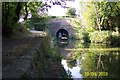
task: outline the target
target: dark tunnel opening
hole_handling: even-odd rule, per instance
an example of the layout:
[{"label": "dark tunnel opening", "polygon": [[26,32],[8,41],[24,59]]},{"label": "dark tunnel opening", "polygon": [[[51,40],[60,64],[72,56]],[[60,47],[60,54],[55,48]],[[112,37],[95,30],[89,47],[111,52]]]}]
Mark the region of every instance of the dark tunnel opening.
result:
[{"label": "dark tunnel opening", "polygon": [[62,37],[67,37],[68,39],[69,35],[68,31],[64,29],[61,29],[57,31],[56,36],[57,38]]},{"label": "dark tunnel opening", "polygon": [[61,29],[57,31],[56,35],[57,39],[57,43],[59,47],[66,47],[68,45],[69,41],[68,37],[69,39],[69,34],[67,30],[63,29]]}]

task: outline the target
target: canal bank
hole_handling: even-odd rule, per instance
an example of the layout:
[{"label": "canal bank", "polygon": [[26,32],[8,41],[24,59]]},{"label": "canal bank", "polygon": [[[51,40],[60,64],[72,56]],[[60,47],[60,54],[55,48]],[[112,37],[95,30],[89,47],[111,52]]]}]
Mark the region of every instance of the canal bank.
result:
[{"label": "canal bank", "polygon": [[[46,30],[46,36],[40,39],[41,43],[40,42],[40,47],[36,49],[36,52],[34,53],[33,60],[31,66],[32,64],[32,68],[30,72],[31,72],[33,73],[29,73],[28,76],[28,77],[40,79],[52,79],[50,78],[54,79],[52,78],[57,79],[68,79],[72,80],[65,71],[65,70],[62,64],[61,63],[61,59],[60,50],[56,43],[56,41],[54,37],[51,37],[50,33],[49,35],[49,30]],[[22,78],[26,77],[23,74]]]},{"label": "canal bank", "polygon": [[30,36],[23,37],[22,35],[22,39],[20,36],[20,39],[16,38],[15,39],[11,38],[4,38],[3,41],[3,53],[2,58],[3,56],[2,62],[3,60],[2,67],[2,79],[19,79],[23,80],[32,79],[43,79],[54,78],[56,79],[69,78],[64,69],[61,63],[61,58],[59,52],[59,50],[57,46],[56,47],[52,47],[51,44],[51,38],[49,34],[45,35],[42,34],[47,33],[49,32],[45,31],[47,32],[35,32],[28,35]]}]

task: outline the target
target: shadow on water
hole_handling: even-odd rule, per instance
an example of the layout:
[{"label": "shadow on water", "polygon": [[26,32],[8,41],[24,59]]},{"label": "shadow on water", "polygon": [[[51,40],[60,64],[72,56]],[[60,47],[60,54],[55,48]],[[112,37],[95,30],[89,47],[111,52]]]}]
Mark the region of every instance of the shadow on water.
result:
[{"label": "shadow on water", "polygon": [[81,78],[79,79],[87,78],[85,79],[90,80],[90,78],[101,79],[107,78],[108,79],[120,79],[119,77],[120,75],[120,48],[110,48],[110,47],[103,44],[93,44],[87,43],[89,44],[84,43],[82,44],[78,41],[71,41],[69,40],[68,44],[61,49],[61,55],[63,58],[61,62],[61,63],[68,74],[71,78]]}]

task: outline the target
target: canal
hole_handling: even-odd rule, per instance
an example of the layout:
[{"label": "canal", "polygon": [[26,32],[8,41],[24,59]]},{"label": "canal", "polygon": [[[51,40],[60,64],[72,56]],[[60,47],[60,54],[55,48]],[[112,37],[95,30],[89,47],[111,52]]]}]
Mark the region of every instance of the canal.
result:
[{"label": "canal", "polygon": [[77,78],[84,79],[82,78],[87,78],[89,80],[91,78],[100,78],[98,79],[105,78],[113,78],[118,79],[120,75],[120,48],[118,47],[113,47],[107,46],[104,44],[100,44],[80,43],[80,41],[74,40],[69,40],[69,42],[64,43],[62,47],[60,43],[58,40],[58,45],[60,49],[60,53],[62,57],[62,59],[61,63],[66,71],[66,72],[69,76],[70,77],[74,79]]}]

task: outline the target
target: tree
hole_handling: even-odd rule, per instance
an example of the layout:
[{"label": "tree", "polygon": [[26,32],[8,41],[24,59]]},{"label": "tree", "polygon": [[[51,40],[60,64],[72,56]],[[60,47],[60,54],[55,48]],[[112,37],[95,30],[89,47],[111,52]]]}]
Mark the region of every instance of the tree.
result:
[{"label": "tree", "polygon": [[5,32],[7,35],[10,31],[11,33],[13,29],[12,25],[16,23],[17,23],[17,22],[19,19],[20,11],[21,11],[24,4],[25,3],[20,2],[22,3],[18,2],[16,3],[14,2],[3,2],[2,5],[2,23],[3,29],[2,27],[4,33]]},{"label": "tree", "polygon": [[117,28],[120,28],[120,19],[119,21],[120,17],[120,2],[108,2],[105,1],[101,2],[95,2],[83,3],[81,4],[85,4],[81,7],[85,10],[81,12],[83,16],[86,21],[86,25],[88,29],[89,28],[92,26],[93,29],[101,31],[102,30],[109,30],[114,31],[116,27]]},{"label": "tree", "polygon": [[[47,5],[45,5],[41,2],[3,2],[2,5],[2,24],[3,28],[2,29],[4,30],[2,30],[4,34],[2,35],[5,35],[13,32],[14,28],[13,25],[19,21],[21,15],[22,15],[24,20],[27,20],[29,12],[33,15],[31,16],[39,16],[38,13],[40,10],[39,9],[43,8],[45,6]],[[40,11],[42,12],[43,10],[43,9]]]},{"label": "tree", "polygon": [[75,8],[69,8],[67,12],[67,15],[73,17],[77,16],[76,15],[76,11]]}]

